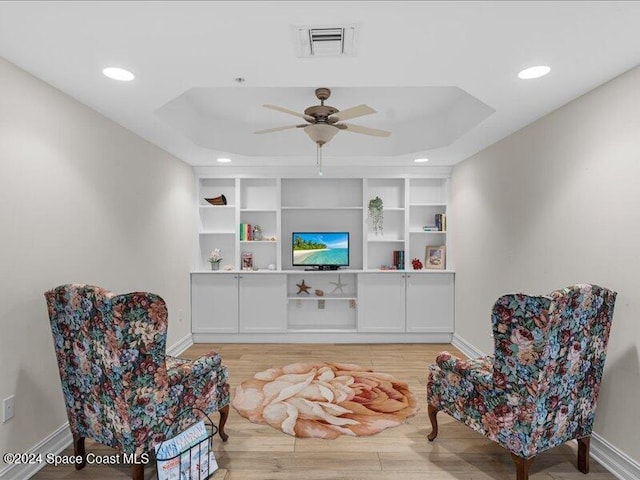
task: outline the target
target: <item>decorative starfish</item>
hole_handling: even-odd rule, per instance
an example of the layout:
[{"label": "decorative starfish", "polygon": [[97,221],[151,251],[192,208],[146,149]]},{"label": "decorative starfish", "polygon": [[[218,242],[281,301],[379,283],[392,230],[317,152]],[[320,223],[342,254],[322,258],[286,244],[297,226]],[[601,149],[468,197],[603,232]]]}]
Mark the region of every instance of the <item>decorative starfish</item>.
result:
[{"label": "decorative starfish", "polygon": [[335,287],[332,291],[331,293],[334,293],[338,291],[339,289],[340,293],[344,293],[343,288],[344,287],[348,285],[347,283],[343,283],[342,284],[340,275],[338,275],[338,281],[336,282],[327,282],[334,285],[335,285]]},{"label": "decorative starfish", "polygon": [[310,286],[306,285],[304,279],[303,279],[301,283],[296,285],[299,289],[297,293],[298,294],[305,293],[309,295],[311,293],[307,290],[309,290]]}]

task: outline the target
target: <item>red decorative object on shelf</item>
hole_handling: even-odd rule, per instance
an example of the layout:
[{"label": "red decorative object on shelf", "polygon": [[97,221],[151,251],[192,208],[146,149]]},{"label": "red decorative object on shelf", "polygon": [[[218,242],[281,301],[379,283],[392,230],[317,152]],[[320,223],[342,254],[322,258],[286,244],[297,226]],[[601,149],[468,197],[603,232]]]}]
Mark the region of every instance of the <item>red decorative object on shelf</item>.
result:
[{"label": "red decorative object on shelf", "polygon": [[414,258],[412,261],[412,266],[414,270],[419,270],[423,269],[423,265],[421,261],[417,258]]}]

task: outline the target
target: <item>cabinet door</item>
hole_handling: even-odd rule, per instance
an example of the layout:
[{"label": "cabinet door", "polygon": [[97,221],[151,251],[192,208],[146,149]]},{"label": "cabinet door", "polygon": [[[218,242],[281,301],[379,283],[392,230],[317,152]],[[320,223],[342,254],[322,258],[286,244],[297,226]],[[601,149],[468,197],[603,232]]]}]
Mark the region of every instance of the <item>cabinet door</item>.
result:
[{"label": "cabinet door", "polygon": [[365,332],[405,332],[405,284],[404,275],[400,273],[367,273],[358,275],[358,331]]},{"label": "cabinet door", "polygon": [[238,333],[238,280],[236,274],[215,274],[192,274],[191,284],[192,332],[197,333]]},{"label": "cabinet door", "polygon": [[453,274],[427,274],[407,273],[407,287],[406,291],[407,297],[407,331],[414,332],[454,333],[454,293]]},{"label": "cabinet door", "polygon": [[286,332],[287,319],[286,288],[286,274],[240,274],[240,332]]}]

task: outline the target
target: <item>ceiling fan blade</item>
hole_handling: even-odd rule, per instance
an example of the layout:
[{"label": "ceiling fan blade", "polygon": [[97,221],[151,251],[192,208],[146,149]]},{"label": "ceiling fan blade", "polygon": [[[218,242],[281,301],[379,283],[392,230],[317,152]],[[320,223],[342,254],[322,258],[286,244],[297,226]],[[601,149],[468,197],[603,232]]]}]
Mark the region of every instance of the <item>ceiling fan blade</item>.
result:
[{"label": "ceiling fan blade", "polygon": [[254,134],[259,134],[270,133],[289,129],[298,128],[302,128],[307,126],[307,124],[303,124],[301,125],[293,125],[278,127],[261,130],[254,132]]},{"label": "ceiling fan blade", "polygon": [[313,117],[282,107],[275,105],[265,104],[263,105],[266,109],[267,108],[299,117],[311,122],[316,121]]},{"label": "ceiling fan blade", "polygon": [[337,119],[337,121],[342,121],[371,114],[376,113],[376,110],[364,104],[358,106],[352,107],[345,110],[340,111],[329,118],[333,119]]},{"label": "ceiling fan blade", "polygon": [[357,125],[342,123],[344,124],[336,124],[335,126],[341,129],[355,133],[381,137],[387,137],[391,135],[390,131],[381,130]]}]

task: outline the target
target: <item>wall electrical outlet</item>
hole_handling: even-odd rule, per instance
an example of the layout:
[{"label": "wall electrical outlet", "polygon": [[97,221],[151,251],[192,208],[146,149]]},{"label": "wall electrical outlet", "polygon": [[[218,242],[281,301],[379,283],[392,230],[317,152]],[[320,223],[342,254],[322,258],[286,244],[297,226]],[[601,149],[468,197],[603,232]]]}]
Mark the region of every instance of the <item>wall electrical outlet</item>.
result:
[{"label": "wall electrical outlet", "polygon": [[3,423],[9,420],[14,417],[15,409],[15,396],[13,395],[8,397],[3,400],[3,415],[2,419]]}]

